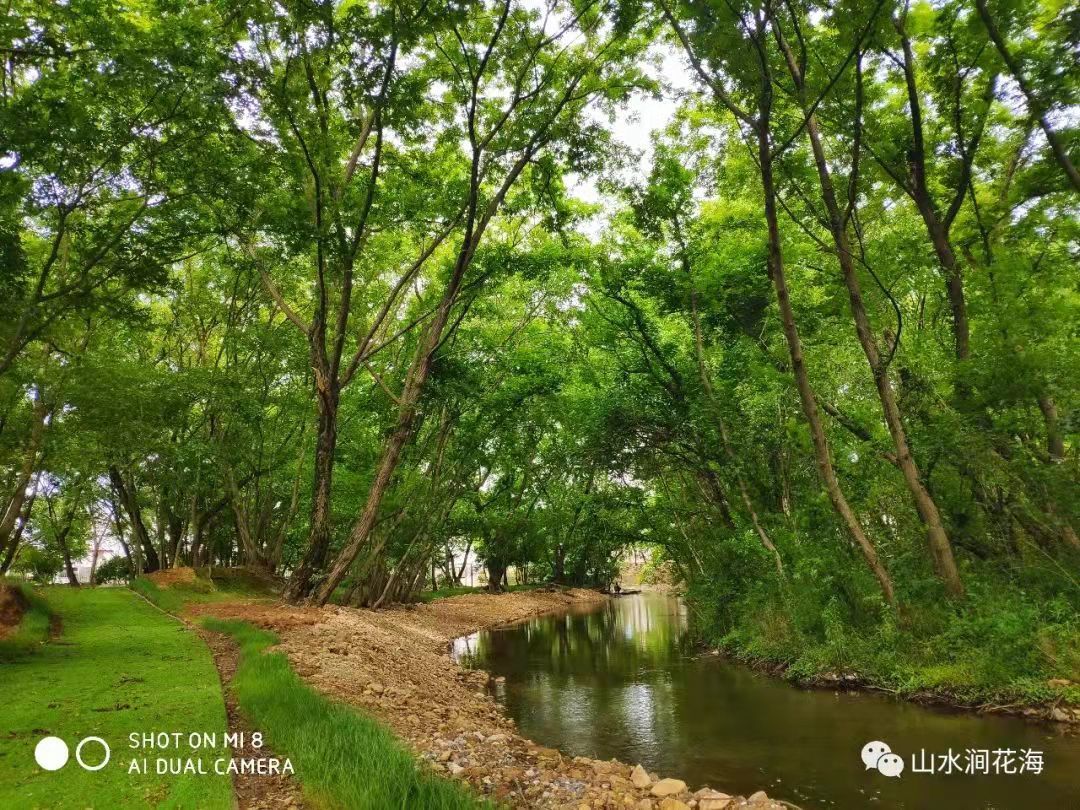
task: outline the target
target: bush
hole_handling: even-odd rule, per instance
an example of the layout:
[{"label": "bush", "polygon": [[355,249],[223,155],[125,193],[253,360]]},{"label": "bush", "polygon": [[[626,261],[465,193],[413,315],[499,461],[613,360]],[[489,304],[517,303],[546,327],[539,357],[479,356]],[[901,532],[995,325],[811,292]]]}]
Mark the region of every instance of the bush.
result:
[{"label": "bush", "polygon": [[96,568],[94,576],[94,585],[126,583],[132,579],[133,573],[130,562],[126,556],[114,556]]},{"label": "bush", "polygon": [[59,552],[46,550],[27,545],[22,549],[15,563],[12,567],[12,571],[27,576],[37,583],[42,584],[47,584],[53,581],[63,568],[63,560]]}]

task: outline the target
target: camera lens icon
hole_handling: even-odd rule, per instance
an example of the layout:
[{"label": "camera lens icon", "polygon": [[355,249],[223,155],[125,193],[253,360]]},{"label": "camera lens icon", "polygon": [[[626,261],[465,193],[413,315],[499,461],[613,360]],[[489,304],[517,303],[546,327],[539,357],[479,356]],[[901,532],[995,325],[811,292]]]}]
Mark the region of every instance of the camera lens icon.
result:
[{"label": "camera lens icon", "polygon": [[[111,757],[111,749],[107,742],[100,737],[88,736],[80,741],[75,749],[75,759],[83,769],[91,772],[100,770],[107,765]],[[47,771],[56,771],[64,767],[70,758],[69,747],[63,739],[53,736],[49,736],[40,740],[34,748],[34,757],[39,767]],[[99,762],[92,758],[94,753],[92,748],[88,750],[84,759],[84,749],[90,743],[95,743],[103,749],[103,755]]]}]

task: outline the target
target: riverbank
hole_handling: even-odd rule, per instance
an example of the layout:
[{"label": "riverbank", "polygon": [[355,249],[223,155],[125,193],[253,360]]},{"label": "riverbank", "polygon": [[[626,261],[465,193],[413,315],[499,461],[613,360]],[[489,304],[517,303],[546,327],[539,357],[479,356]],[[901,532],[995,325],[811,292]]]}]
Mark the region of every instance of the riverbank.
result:
[{"label": "riverbank", "polygon": [[791,622],[775,611],[745,614],[734,630],[724,633],[711,631],[698,608],[700,648],[802,688],[883,693],[905,701],[953,710],[1020,717],[1031,722],[1080,730],[1080,685],[1075,647],[1062,641],[1053,646],[1046,638],[1028,644],[1024,659],[1036,659],[1036,653],[1053,661],[1055,667],[1041,674],[1034,660],[1021,672],[1006,666],[1009,649],[993,650],[986,644],[943,644],[938,636],[895,627],[869,632],[862,636],[834,628],[833,637],[824,640],[793,630]]},{"label": "riverbank", "polygon": [[632,764],[572,757],[522,737],[489,692],[487,673],[465,670],[452,661],[447,651],[453,639],[479,630],[607,598],[586,589],[458,596],[415,606],[399,606],[379,611],[339,607],[301,608],[278,604],[221,603],[189,606],[190,613],[246,621],[276,634],[293,670],[321,693],[361,709],[385,724],[436,773],[467,782],[478,794],[515,808],[634,808],[638,810],[715,810],[751,806],[758,810],[783,807],[759,793],[744,799],[704,787],[692,793],[681,780],[648,773]]}]

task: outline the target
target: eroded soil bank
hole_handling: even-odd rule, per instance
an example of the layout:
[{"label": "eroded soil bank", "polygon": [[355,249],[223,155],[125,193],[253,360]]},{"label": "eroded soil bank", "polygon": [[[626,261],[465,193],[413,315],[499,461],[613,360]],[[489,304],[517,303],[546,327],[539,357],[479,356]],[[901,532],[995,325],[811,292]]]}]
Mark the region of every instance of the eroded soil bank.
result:
[{"label": "eroded soil bank", "polygon": [[573,758],[522,737],[487,690],[487,673],[464,670],[451,660],[447,647],[456,636],[606,597],[588,590],[518,592],[498,595],[475,594],[439,600],[430,604],[372,611],[338,607],[300,608],[283,605],[229,603],[192,606],[193,612],[245,620],[278,633],[284,650],[298,674],[323,693],[366,710],[393,729],[428,765],[449,778],[465,779],[479,793],[507,806],[527,808],[634,808],[638,810],[723,810],[751,805],[756,810],[785,807],[760,793],[745,799],[706,787],[684,785],[675,774],[649,774],[632,763]]}]

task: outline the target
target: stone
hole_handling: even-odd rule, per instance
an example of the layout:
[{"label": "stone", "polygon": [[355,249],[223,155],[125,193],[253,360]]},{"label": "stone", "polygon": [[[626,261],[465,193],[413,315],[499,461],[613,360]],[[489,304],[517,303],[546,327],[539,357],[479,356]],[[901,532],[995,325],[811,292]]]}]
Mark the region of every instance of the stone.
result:
[{"label": "stone", "polygon": [[507,735],[498,733],[488,736],[484,741],[489,744],[497,744],[506,742],[508,739]]},{"label": "stone", "polygon": [[638,801],[635,810],[653,810],[653,804],[651,800],[647,798],[643,798]]},{"label": "stone", "polygon": [[685,792],[687,789],[686,783],[681,780],[670,778],[665,778],[657,782],[652,786],[651,793],[658,798],[662,798],[676,795]]},{"label": "stone", "polygon": [[376,694],[381,694],[385,691],[385,687],[381,683],[375,682],[371,682],[368,686],[369,689]]},{"label": "stone", "polygon": [[631,771],[630,779],[635,788],[642,789],[649,787],[653,782],[648,774],[642,766],[638,764]]},{"label": "stone", "polygon": [[731,799],[732,795],[706,787],[697,791],[693,794],[695,798],[702,799]]},{"label": "stone", "polygon": [[1066,722],[1071,719],[1069,714],[1064,710],[1058,707],[1054,707],[1051,712],[1051,718],[1056,721],[1061,722]]},{"label": "stone", "polygon": [[660,810],[690,810],[689,806],[683,802],[677,799],[668,797],[663,799],[660,804]]},{"label": "stone", "polygon": [[447,769],[451,775],[456,777],[462,774],[465,770],[465,768],[455,763],[450,762],[447,766]]},{"label": "stone", "polygon": [[759,790],[752,794],[748,798],[748,802],[753,803],[760,803],[767,802],[769,799],[765,791]]},{"label": "stone", "polygon": [[452,751],[448,749],[441,752],[438,756],[438,762],[445,762],[449,761],[452,755]]},{"label": "stone", "polygon": [[698,810],[727,810],[732,804],[732,798],[704,798],[699,800],[698,806]]}]

